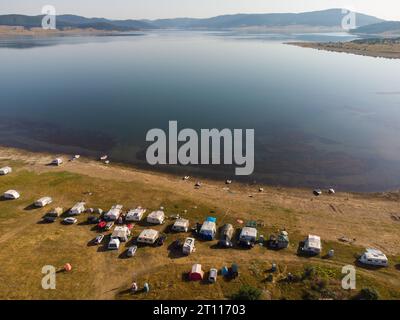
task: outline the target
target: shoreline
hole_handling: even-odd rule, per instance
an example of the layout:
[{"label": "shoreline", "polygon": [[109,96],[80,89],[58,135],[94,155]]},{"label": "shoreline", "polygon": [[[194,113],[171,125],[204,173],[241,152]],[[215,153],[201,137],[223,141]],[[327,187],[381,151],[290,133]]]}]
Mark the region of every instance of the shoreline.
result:
[{"label": "shoreline", "polygon": [[303,48],[307,48],[331,52],[343,53],[376,58],[393,59],[400,59],[400,45],[383,45],[378,47],[377,45],[372,45],[350,42],[327,43],[319,42],[288,42],[284,44],[286,44],[295,46]]},{"label": "shoreline", "polygon": [[[294,186],[278,184],[269,184],[262,182],[241,180],[235,180],[231,175],[227,174],[225,178],[221,178],[215,175],[210,175],[200,171],[196,172],[189,169],[184,173],[176,172],[169,170],[143,167],[132,163],[127,163],[113,160],[109,158],[110,163],[106,164],[94,156],[94,152],[92,155],[80,155],[79,161],[106,168],[111,168],[115,170],[128,171],[152,176],[165,178],[169,180],[183,180],[183,176],[190,176],[190,179],[193,184],[198,181],[215,185],[219,185],[230,186],[225,183],[228,180],[232,180],[235,186],[243,188],[252,188],[254,192],[260,188],[267,189],[271,189],[288,192],[293,192],[300,191],[312,194],[313,188],[305,186]],[[10,157],[10,160],[23,161],[35,159],[36,162],[39,158],[43,162],[45,158],[48,162],[57,157],[64,159],[64,164],[70,162],[74,154],[69,154],[65,152],[38,151],[19,147],[0,145],[0,161],[5,159],[4,153]],[[368,197],[373,196],[400,199],[400,190],[395,190],[371,191],[339,190],[336,191],[345,194],[349,194]],[[60,166],[61,170],[64,167]]]}]

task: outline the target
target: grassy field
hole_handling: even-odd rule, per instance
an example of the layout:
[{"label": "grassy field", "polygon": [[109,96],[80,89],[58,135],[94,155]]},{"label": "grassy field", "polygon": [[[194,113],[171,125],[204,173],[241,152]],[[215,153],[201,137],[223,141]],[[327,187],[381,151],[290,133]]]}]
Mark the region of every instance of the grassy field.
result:
[{"label": "grassy field", "polygon": [[[364,287],[376,288],[382,299],[400,299],[400,223],[391,218],[398,208],[398,199],[388,194],[371,195],[343,194],[314,198],[308,190],[273,188],[266,186],[263,193],[258,192],[258,186],[232,184],[228,190],[222,182],[204,181],[204,186],[196,191],[193,181],[184,181],[178,177],[139,171],[121,166],[108,166],[85,159],[68,163],[58,168],[46,166],[52,156],[27,153],[9,149],[0,149],[0,166],[12,165],[14,173],[0,177],[0,192],[16,188],[21,194],[21,198],[13,201],[0,201],[0,258],[2,271],[0,275],[0,298],[5,299],[227,299],[245,284],[261,289],[263,299],[281,299],[324,298],[351,299]],[[125,209],[143,205],[149,212],[163,206],[168,217],[179,214],[190,219],[191,223],[201,222],[208,216],[215,216],[219,226],[230,222],[239,230],[237,219],[254,220],[260,222],[259,233],[268,236],[285,227],[289,233],[291,243],[288,249],[276,252],[259,245],[249,251],[238,248],[223,250],[215,248],[216,241],[207,242],[196,241],[196,252],[186,258],[170,246],[174,240],[190,234],[167,234],[168,238],[164,247],[140,247],[135,258],[126,258],[124,252],[131,242],[122,245],[118,252],[106,250],[107,239],[99,246],[93,246],[89,243],[99,232],[85,223],[88,213],[78,216],[79,223],[71,226],[62,225],[59,220],[53,224],[40,224],[42,216],[51,208],[33,209],[31,205],[36,199],[46,195],[53,196],[53,206],[61,206],[66,210],[79,200],[87,201],[87,207],[108,209],[115,204],[123,204]],[[368,245],[380,248],[388,254],[391,267],[378,270],[357,267],[357,290],[347,291],[341,289],[341,268],[348,264],[355,264],[356,258]],[[216,284],[187,281],[187,274],[193,263],[201,263],[205,272],[212,267],[219,268],[234,262],[240,266],[240,276],[235,280],[225,280],[220,275]],[[323,256],[332,248],[336,255],[331,259],[320,257],[307,258],[296,256],[298,244],[309,232],[321,235],[323,242]],[[42,290],[41,283],[43,265],[52,265],[59,269],[67,262],[73,266],[72,272],[57,272],[57,290]],[[151,288],[149,293],[130,294],[129,287],[134,279],[141,286],[147,281]],[[357,239],[353,244],[342,243],[336,239],[343,235]],[[147,226],[140,222],[134,227],[132,240]],[[164,226],[154,227],[166,233],[173,219],[169,218]],[[278,271],[269,279],[271,263],[277,263]],[[313,267],[312,276],[304,277],[305,268]],[[295,275],[298,280],[290,282],[286,279],[289,272]]]}]

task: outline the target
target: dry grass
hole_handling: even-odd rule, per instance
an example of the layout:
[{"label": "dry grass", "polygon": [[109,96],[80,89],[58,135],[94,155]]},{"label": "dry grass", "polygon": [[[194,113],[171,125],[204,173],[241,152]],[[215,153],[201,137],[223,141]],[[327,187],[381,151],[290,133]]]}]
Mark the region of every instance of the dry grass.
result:
[{"label": "dry grass", "polygon": [[[53,157],[48,155],[28,153],[4,148],[0,150],[0,165],[11,164],[15,170],[12,175],[0,177],[0,190],[14,188],[21,192],[22,197],[15,201],[0,201],[0,259],[2,266],[0,277],[0,298],[45,299],[183,299],[187,298],[202,299],[227,298],[243,284],[249,284],[261,288],[265,299],[301,298],[306,290],[311,290],[312,280],[292,284],[283,280],[288,272],[301,273],[306,265],[319,266],[329,276],[329,288],[339,298],[348,298],[352,293],[345,293],[340,288],[340,272],[342,265],[354,263],[356,254],[361,252],[365,246],[375,246],[390,254],[391,267],[384,270],[370,270],[358,268],[359,284],[373,286],[386,298],[398,299],[400,290],[399,270],[394,266],[399,263],[400,224],[390,217],[398,209],[398,201],[374,195],[338,194],[332,197],[314,198],[308,190],[290,189],[278,189],[264,186],[264,193],[257,193],[258,186],[232,185],[228,192],[222,182],[206,181],[200,190],[193,189],[193,181],[183,181],[178,177],[141,171],[119,166],[108,166],[86,159],[67,163],[58,169],[44,165]],[[221,250],[213,248],[214,242],[197,242],[197,252],[188,257],[183,257],[168,248],[175,239],[185,236],[168,234],[167,244],[160,248],[139,248],[137,256],[131,259],[123,258],[123,248],[116,252],[105,251],[104,247],[89,246],[88,242],[98,233],[85,223],[66,227],[58,222],[50,225],[37,223],[47,209],[26,210],[34,200],[48,194],[54,198],[54,205],[68,208],[81,199],[87,201],[89,207],[99,207],[106,209],[117,203],[123,204],[126,209],[140,205],[152,210],[163,206],[168,215],[185,212],[191,222],[201,221],[208,215],[217,216],[219,226],[228,222],[238,227],[237,219],[260,220],[266,225],[260,228],[260,233],[266,236],[285,226],[290,233],[291,244],[288,250],[277,252],[259,246],[250,251],[237,249]],[[220,277],[215,285],[187,282],[185,276],[193,263],[202,263],[205,271],[212,267],[220,268],[233,262],[239,263],[241,274],[237,280],[227,281]],[[325,253],[332,247],[337,255],[331,260],[319,258],[301,258],[296,255],[297,243],[308,233],[321,234]],[[68,261],[73,267],[72,273],[57,273],[57,290],[41,290],[41,268],[45,265],[63,266]],[[152,288],[149,294],[130,295],[127,290],[134,279],[142,285],[147,280]],[[272,262],[278,263],[280,271],[271,284],[265,280]],[[343,235],[357,240],[352,245],[340,243],[337,239]],[[145,226],[137,225],[134,229],[135,237]],[[78,218],[82,223],[87,217],[87,213]],[[159,226],[160,231],[167,226]]]}]

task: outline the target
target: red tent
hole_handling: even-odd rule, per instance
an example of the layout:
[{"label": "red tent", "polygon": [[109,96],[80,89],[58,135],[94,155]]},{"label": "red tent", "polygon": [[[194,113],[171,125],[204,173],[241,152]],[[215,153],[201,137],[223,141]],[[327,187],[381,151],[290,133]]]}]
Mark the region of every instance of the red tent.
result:
[{"label": "red tent", "polygon": [[203,273],[201,264],[194,264],[190,273],[189,274],[189,279],[192,281],[197,281],[202,280],[204,276],[204,271]]}]

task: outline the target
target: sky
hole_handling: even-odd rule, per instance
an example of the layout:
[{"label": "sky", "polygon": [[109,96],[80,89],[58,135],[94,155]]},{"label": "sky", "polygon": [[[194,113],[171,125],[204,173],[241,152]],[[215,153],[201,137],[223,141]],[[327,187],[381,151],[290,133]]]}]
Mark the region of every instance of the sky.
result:
[{"label": "sky", "polygon": [[52,5],[56,8],[57,14],[76,14],[88,17],[102,17],[116,19],[149,19],[183,17],[193,17],[202,18],[225,14],[246,13],[298,12],[310,11],[331,8],[347,8],[359,12],[369,14],[388,20],[400,20],[400,0],[394,0],[0,0],[0,14],[15,13],[33,15],[41,14],[41,8],[45,5]]}]

